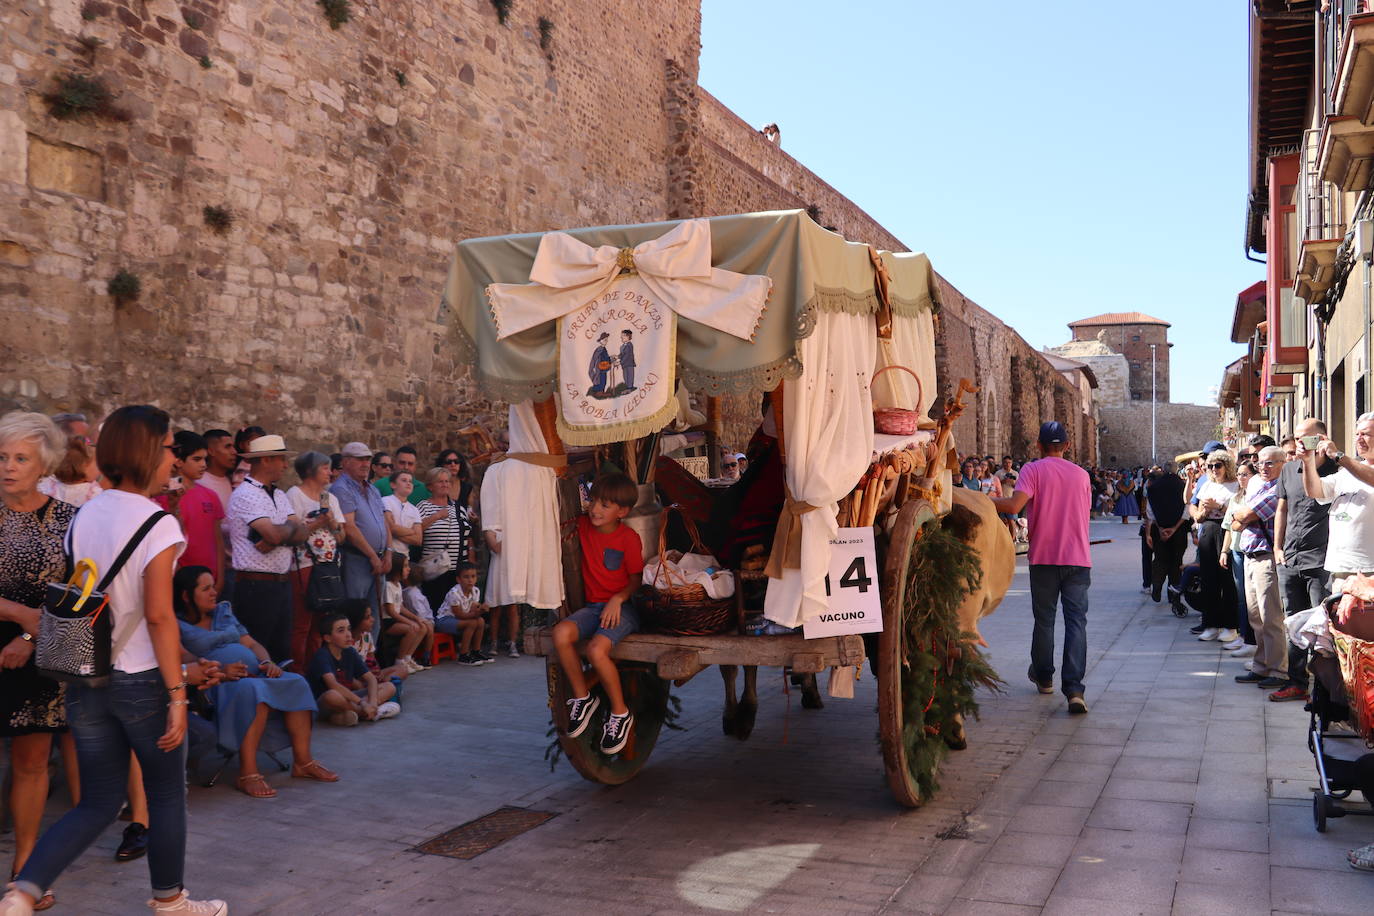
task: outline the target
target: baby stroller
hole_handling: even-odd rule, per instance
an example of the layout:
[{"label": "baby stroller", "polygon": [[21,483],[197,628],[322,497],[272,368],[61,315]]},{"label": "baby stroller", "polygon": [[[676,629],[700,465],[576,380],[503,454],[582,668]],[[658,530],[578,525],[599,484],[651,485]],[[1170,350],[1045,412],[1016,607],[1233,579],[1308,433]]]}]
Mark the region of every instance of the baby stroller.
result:
[{"label": "baby stroller", "polygon": [[[1309,702],[1305,708],[1310,714],[1308,745],[1316,764],[1319,783],[1313,798],[1313,814],[1315,830],[1325,833],[1328,819],[1355,815],[1374,816],[1374,809],[1348,807],[1342,803],[1356,790],[1361,792],[1367,804],[1374,804],[1374,752],[1370,752],[1367,737],[1374,722],[1361,724],[1359,715],[1350,702],[1351,691],[1359,692],[1360,684],[1347,684],[1338,658],[1311,652],[1309,656],[1309,669],[1313,680]],[[1340,651],[1348,653],[1350,641],[1371,645],[1339,632],[1332,626],[1332,634]],[[1325,607],[1330,618],[1340,595],[1326,599]]]}]

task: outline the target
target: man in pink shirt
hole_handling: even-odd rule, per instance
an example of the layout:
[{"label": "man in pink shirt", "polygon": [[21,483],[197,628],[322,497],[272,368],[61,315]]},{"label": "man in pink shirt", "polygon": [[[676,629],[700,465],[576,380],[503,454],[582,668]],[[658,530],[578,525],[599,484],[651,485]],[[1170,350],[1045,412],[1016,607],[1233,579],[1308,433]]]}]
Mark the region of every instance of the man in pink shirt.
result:
[{"label": "man in pink shirt", "polygon": [[1086,664],[1086,623],[1091,561],[1088,532],[1092,498],[1090,478],[1083,469],[1063,458],[1069,439],[1064,425],[1051,420],[1040,427],[1039,442],[1043,458],[1024,465],[1011,497],[993,500],[998,512],[1015,514],[1027,508],[1030,543],[1028,561],[1034,622],[1029,677],[1041,694],[1053,693],[1055,607],[1062,602],[1065,632],[1062,659],[1061,684],[1071,715],[1089,711],[1083,696]]}]

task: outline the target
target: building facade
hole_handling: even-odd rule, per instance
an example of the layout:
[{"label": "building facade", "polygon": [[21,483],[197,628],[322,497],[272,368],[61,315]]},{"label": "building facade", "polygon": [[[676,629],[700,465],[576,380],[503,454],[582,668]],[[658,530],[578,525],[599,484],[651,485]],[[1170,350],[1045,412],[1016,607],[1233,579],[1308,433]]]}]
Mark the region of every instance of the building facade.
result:
[{"label": "building facade", "polygon": [[1128,395],[1131,401],[1169,401],[1169,344],[1166,337],[1170,323],[1139,312],[1107,313],[1069,323],[1073,341],[1098,341],[1125,357],[1129,366]]},{"label": "building facade", "polygon": [[1279,438],[1290,433],[1296,420],[1309,415],[1325,419],[1333,438],[1348,448],[1356,417],[1371,409],[1371,250],[1374,246],[1374,196],[1369,193],[1374,172],[1374,15],[1362,0],[1288,2],[1257,0],[1251,10],[1250,191],[1246,204],[1246,254],[1264,263],[1262,284],[1242,292],[1236,301],[1232,340],[1247,344],[1247,354],[1224,369],[1223,402],[1239,432],[1260,430]]}]

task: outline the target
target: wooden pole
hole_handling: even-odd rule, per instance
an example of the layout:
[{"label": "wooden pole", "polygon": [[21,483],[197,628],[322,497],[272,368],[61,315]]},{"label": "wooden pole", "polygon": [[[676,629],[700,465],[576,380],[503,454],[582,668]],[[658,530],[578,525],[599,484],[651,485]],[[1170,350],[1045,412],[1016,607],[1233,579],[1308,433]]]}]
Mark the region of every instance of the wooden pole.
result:
[{"label": "wooden pole", "polygon": [[[557,431],[555,398],[551,397],[546,400],[534,403],[533,407],[535,415],[545,442],[547,450],[550,455],[566,455],[565,448]],[[560,478],[566,474],[566,466],[555,471]]]},{"label": "wooden pole", "polygon": [[769,394],[770,404],[773,409],[776,433],[777,444],[779,455],[785,467],[786,464],[785,430],[784,415],[784,391],[785,381],[779,381],[777,387]]},{"label": "wooden pole", "polygon": [[721,416],[721,400],[719,396],[708,396],[706,400],[707,412],[707,424],[706,435],[707,441],[709,477],[718,479],[722,474],[720,448],[720,439],[722,427]]}]

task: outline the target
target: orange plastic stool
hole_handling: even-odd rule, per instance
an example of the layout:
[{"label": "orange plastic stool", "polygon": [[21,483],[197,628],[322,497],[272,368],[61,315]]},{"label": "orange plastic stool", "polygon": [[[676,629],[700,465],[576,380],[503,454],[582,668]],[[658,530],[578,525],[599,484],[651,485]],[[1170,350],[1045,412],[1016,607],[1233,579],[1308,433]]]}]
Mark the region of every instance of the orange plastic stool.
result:
[{"label": "orange plastic stool", "polygon": [[444,659],[457,659],[456,645],[452,636],[444,633],[435,633],[429,665],[434,666]]}]

